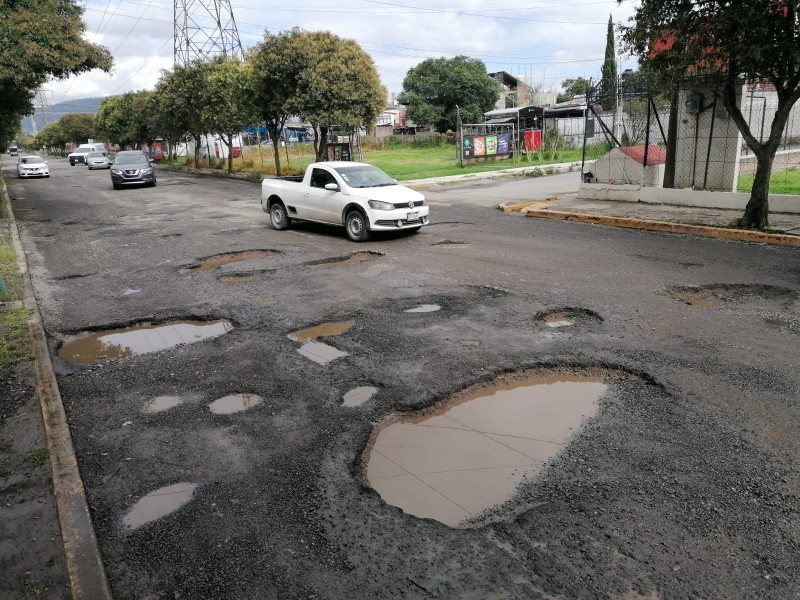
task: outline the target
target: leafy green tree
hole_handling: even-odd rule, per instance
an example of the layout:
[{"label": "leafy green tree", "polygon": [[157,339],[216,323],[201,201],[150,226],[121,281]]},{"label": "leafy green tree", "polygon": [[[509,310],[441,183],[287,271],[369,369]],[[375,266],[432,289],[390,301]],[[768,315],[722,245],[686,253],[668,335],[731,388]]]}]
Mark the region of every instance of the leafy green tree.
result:
[{"label": "leafy green tree", "polygon": [[558,102],[566,102],[573,99],[576,96],[585,96],[587,93],[589,85],[589,81],[582,77],[564,79],[561,84],[564,91],[558,96]]},{"label": "leafy green tree", "polygon": [[85,26],[82,20],[83,8],[73,0],[4,0],[0,5],[0,141],[8,141],[17,129],[19,118],[32,111],[32,99],[36,89],[44,83],[48,77],[63,78],[97,68],[107,71],[111,69],[112,59],[107,49],[84,40],[82,36]]},{"label": "leafy green tree", "polygon": [[177,65],[170,71],[163,72],[155,91],[156,98],[155,113],[160,126],[161,133],[172,145],[181,141],[194,140],[195,164],[197,166],[203,135],[208,132],[203,119],[202,102],[201,97],[206,83],[207,63],[195,62],[188,65]]},{"label": "leafy green tree", "polygon": [[251,66],[232,59],[216,60],[208,64],[204,86],[201,95],[201,109],[203,113],[203,121],[209,132],[216,133],[228,147],[228,174],[233,174],[233,142],[236,135],[240,134],[243,128],[257,121],[256,107],[254,100],[254,80]]},{"label": "leafy green tree", "polygon": [[484,113],[493,108],[500,94],[500,90],[496,82],[487,74],[485,66],[482,61],[464,56],[458,56],[451,59],[443,58],[435,58],[427,59],[408,71],[403,83],[403,90],[398,99],[400,103],[408,106],[408,116],[412,121],[421,125],[434,127],[438,131],[443,132],[456,129],[459,108],[462,122],[482,122]]},{"label": "leafy green tree", "polygon": [[248,58],[248,62],[252,67],[253,83],[258,120],[266,125],[275,152],[273,152],[277,175],[281,177],[281,163],[280,154],[277,150],[281,133],[288,118],[299,111],[295,96],[298,87],[303,64],[298,59],[305,51],[307,34],[297,28],[277,34],[266,33],[262,42],[258,44]]},{"label": "leafy green tree", "polygon": [[324,160],[326,151],[325,144],[329,127],[335,125],[350,128],[371,125],[388,101],[386,89],[382,85],[372,59],[355,41],[343,39],[328,32],[303,33],[304,49],[300,57],[301,67],[293,102],[298,114],[314,126],[314,143],[317,160]]},{"label": "leafy green tree", "polygon": [[83,113],[71,113],[65,115],[58,120],[61,131],[67,140],[75,144],[86,143],[88,139],[95,137],[96,131],[95,117],[91,114]]},{"label": "leafy green tree", "polygon": [[[792,109],[800,97],[800,7],[796,0],[752,0],[737,2],[721,0],[642,0],[635,10],[632,25],[623,28],[623,38],[629,50],[639,55],[641,62],[666,78],[676,79],[682,75],[704,76],[711,85],[719,88],[726,108],[757,160],[757,167],[751,196],[738,225],[748,228],[763,228],[768,226],[768,193],[773,161]],[[762,81],[774,87],[778,103],[766,141],[761,141],[755,137],[737,101],[742,84],[747,81]]]},{"label": "leafy green tree", "polygon": [[105,98],[98,109],[95,119],[98,134],[121,147],[138,147],[146,143],[151,143],[159,134],[155,106],[156,98],[153,91],[136,91],[117,96]]},{"label": "leafy green tree", "polygon": [[59,122],[53,122],[45,125],[34,138],[34,143],[37,147],[60,152],[64,150],[68,141],[61,128]]},{"label": "leafy green tree", "polygon": [[607,32],[607,39],[604,62],[602,68],[602,90],[601,103],[605,111],[612,111],[616,109],[618,75],[616,57],[616,46],[613,21],[610,14],[609,18]]}]

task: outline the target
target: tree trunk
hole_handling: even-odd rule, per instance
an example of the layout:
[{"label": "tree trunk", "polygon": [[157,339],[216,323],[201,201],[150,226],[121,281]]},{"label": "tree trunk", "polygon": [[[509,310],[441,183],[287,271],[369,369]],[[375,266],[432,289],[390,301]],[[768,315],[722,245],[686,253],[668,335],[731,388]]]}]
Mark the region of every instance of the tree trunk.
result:
[{"label": "tree trunk", "polygon": [[279,147],[279,135],[278,131],[276,127],[269,127],[268,132],[269,136],[272,141],[273,145],[273,150],[274,160],[276,168],[276,177],[282,177],[281,167]]},{"label": "tree trunk", "polygon": [[232,145],[233,139],[233,135],[226,138],[224,134],[220,134],[220,138],[223,143],[227,145],[228,151],[227,163],[228,165],[227,170],[227,174],[232,177],[233,171],[233,149]]},{"label": "tree trunk", "polygon": [[194,158],[194,166],[195,170],[199,169],[199,159],[201,144],[201,139],[200,135],[195,137]]},{"label": "tree trunk", "polygon": [[746,206],[744,215],[738,222],[739,227],[747,229],[763,229],[769,226],[768,218],[769,210],[769,188],[773,163],[776,149],[767,148],[760,151],[756,154],[757,162],[757,168],[750,198]]},{"label": "tree trunk", "polygon": [[319,162],[324,162],[327,158],[327,140],[328,126],[319,126],[319,137],[316,139],[316,127],[315,131],[316,160]]},{"label": "tree trunk", "polygon": [[666,157],[663,184],[663,188],[674,188],[677,150],[678,124],[678,107],[680,91],[677,87],[672,90],[670,101],[670,111],[667,134],[666,146]]}]

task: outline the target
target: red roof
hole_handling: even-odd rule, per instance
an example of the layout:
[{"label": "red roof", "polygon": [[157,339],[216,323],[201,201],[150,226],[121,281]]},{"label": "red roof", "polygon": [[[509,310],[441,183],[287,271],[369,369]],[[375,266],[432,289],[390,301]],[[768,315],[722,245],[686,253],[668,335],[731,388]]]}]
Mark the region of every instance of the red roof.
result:
[{"label": "red roof", "polygon": [[[662,147],[654,145],[649,145],[647,152],[647,166],[652,166],[666,163],[666,150]],[[632,159],[643,165],[644,164],[645,146],[637,146],[619,147],[619,150]]]}]

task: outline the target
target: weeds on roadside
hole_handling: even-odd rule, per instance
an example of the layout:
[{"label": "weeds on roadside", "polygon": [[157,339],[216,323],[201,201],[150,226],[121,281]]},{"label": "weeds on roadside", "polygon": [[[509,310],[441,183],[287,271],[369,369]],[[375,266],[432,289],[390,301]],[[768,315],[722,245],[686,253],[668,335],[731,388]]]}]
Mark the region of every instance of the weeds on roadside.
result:
[{"label": "weeds on roadside", "polygon": [[19,360],[32,358],[32,354],[28,324],[29,312],[26,308],[10,309],[0,309],[0,369],[9,368]]},{"label": "weeds on roadside", "polygon": [[47,448],[36,448],[38,449],[31,450],[28,455],[29,460],[34,464],[38,466],[42,466],[49,460],[50,456],[49,449]]}]

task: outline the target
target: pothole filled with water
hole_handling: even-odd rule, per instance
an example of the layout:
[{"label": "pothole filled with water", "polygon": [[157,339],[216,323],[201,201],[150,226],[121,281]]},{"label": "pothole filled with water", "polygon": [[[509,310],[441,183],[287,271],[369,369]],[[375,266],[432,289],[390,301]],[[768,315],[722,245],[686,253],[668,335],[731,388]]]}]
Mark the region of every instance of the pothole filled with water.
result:
[{"label": "pothole filled with water", "polygon": [[321,365],[326,365],[335,360],[349,355],[347,352],[341,351],[334,347],[320,342],[311,341],[303,344],[298,350],[301,355]]},{"label": "pothole filled with water", "polygon": [[700,308],[715,308],[725,302],[735,302],[760,301],[784,298],[788,299],[797,297],[797,293],[790,289],[773,286],[753,284],[716,284],[703,286],[686,286],[676,287],[669,290],[671,296],[675,299],[689,305]]},{"label": "pothole filled with water", "polygon": [[378,390],[377,387],[363,386],[361,387],[357,387],[347,392],[343,397],[342,406],[351,408],[360,406],[368,401],[376,394]]},{"label": "pothole filled with water", "polygon": [[191,500],[197,487],[196,483],[178,483],[160,488],[148,494],[137,501],[123,519],[123,524],[130,529],[134,529],[153,521],[157,520],[177,510]]},{"label": "pothole filled with water", "polygon": [[321,337],[329,337],[341,335],[349,330],[353,326],[353,322],[330,322],[294,331],[288,335],[289,339],[300,342],[305,342],[315,340]]},{"label": "pothole filled with water", "polygon": [[441,308],[441,306],[437,304],[422,304],[422,305],[403,311],[406,313],[427,313],[439,311]]},{"label": "pothole filled with water", "polygon": [[166,411],[177,406],[183,402],[183,399],[179,396],[160,396],[155,398],[148,400],[143,407],[142,412],[148,414],[154,414]]},{"label": "pothole filled with water", "polygon": [[380,252],[368,251],[359,251],[347,256],[308,262],[305,263],[305,266],[312,267],[341,267],[355,265],[367,261],[373,260],[384,255]]},{"label": "pothole filled with water", "polygon": [[127,357],[160,351],[180,345],[193,343],[221,336],[232,330],[233,326],[229,321],[221,319],[214,321],[179,321],[155,325],[146,323],[129,327],[91,333],[73,339],[63,344],[59,349],[58,354],[65,361],[77,364],[89,364],[108,359]]},{"label": "pothole filled with water", "polygon": [[262,258],[279,253],[275,250],[247,250],[210,256],[200,260],[197,264],[183,268],[178,272],[185,274],[190,273],[202,273],[212,271],[225,265],[250,260]]},{"label": "pothole filled with water", "polygon": [[575,325],[603,321],[602,317],[593,311],[581,308],[569,308],[556,309],[539,313],[534,318],[535,321],[549,328],[556,329],[570,327]]},{"label": "pothole filled with water", "polygon": [[223,397],[216,400],[209,405],[209,409],[213,414],[222,415],[227,415],[245,411],[261,403],[264,400],[260,396],[248,393],[236,394]]},{"label": "pothole filled with water", "polygon": [[452,527],[460,526],[510,499],[520,483],[537,475],[548,460],[555,456],[584,421],[596,415],[599,402],[608,389],[604,376],[551,373],[521,373],[502,377],[490,383],[473,386],[455,395],[444,404],[410,415],[394,415],[376,427],[364,456],[366,479],[384,501],[414,516],[434,519]]}]

